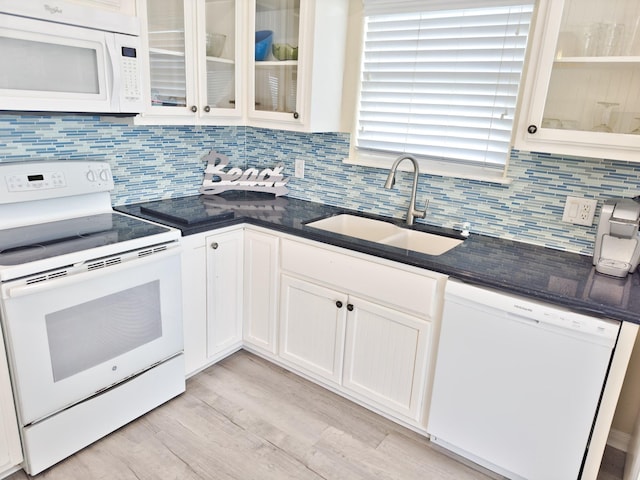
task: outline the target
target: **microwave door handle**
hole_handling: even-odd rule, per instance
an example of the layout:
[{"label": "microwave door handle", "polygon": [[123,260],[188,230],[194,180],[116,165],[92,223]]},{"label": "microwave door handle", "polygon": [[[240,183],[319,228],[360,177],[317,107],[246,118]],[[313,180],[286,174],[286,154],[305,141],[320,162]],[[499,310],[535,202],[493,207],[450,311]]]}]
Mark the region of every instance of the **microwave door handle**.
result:
[{"label": "microwave door handle", "polygon": [[119,92],[121,80],[120,71],[116,68],[116,63],[118,59],[115,35],[113,34],[105,33],[106,56],[105,60],[106,66],[107,78],[109,95],[112,112],[119,112],[119,98],[116,98],[116,92]]}]

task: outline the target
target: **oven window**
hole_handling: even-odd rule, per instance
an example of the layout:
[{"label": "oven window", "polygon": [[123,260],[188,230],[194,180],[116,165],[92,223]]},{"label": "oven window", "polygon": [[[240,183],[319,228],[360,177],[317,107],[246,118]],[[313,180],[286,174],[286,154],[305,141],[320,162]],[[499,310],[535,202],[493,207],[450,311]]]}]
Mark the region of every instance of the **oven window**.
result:
[{"label": "oven window", "polygon": [[54,382],[59,381],[131,351],[162,336],[162,329],[160,305],[160,282],[157,280],[46,315],[45,318]]}]

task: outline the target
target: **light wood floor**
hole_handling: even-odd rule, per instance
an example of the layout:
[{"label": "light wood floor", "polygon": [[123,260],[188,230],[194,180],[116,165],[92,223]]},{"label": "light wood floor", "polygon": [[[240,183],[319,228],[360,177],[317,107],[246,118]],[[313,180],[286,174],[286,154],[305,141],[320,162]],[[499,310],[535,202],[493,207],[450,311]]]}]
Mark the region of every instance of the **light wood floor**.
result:
[{"label": "light wood floor", "polygon": [[[242,350],[188,380],[185,393],[33,478],[50,480],[175,479],[275,480],[288,479],[358,479],[405,480],[418,479],[485,480],[489,477],[441,453],[424,438],[299,377]],[[22,470],[10,476],[9,480],[22,480],[30,478]]]}]

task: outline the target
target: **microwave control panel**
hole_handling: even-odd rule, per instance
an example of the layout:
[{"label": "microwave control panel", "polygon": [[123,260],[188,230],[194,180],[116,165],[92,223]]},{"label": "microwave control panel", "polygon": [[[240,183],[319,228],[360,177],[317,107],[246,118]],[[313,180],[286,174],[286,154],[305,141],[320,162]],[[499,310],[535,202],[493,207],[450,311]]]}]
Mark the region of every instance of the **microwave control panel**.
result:
[{"label": "microwave control panel", "polygon": [[144,110],[142,78],[142,70],[139,56],[141,48],[140,38],[132,36],[120,34],[115,34],[115,49],[109,49],[113,57],[112,62],[114,66],[119,72],[119,86],[112,99],[114,111],[122,113],[136,113]]},{"label": "microwave control panel", "polygon": [[122,83],[124,99],[128,101],[138,101],[141,97],[141,89],[137,53],[137,49],[132,47],[122,46],[121,51]]}]

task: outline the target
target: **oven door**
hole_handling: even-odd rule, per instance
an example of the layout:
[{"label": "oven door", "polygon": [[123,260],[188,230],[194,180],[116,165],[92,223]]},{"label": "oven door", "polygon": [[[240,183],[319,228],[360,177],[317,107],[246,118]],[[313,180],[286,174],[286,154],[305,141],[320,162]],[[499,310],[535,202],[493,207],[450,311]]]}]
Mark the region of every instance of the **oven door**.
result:
[{"label": "oven door", "polygon": [[183,351],[181,311],[180,248],[171,248],[145,257],[122,262],[106,260],[102,268],[26,285],[24,279],[2,284],[2,318],[20,421],[23,426],[40,420]]}]

